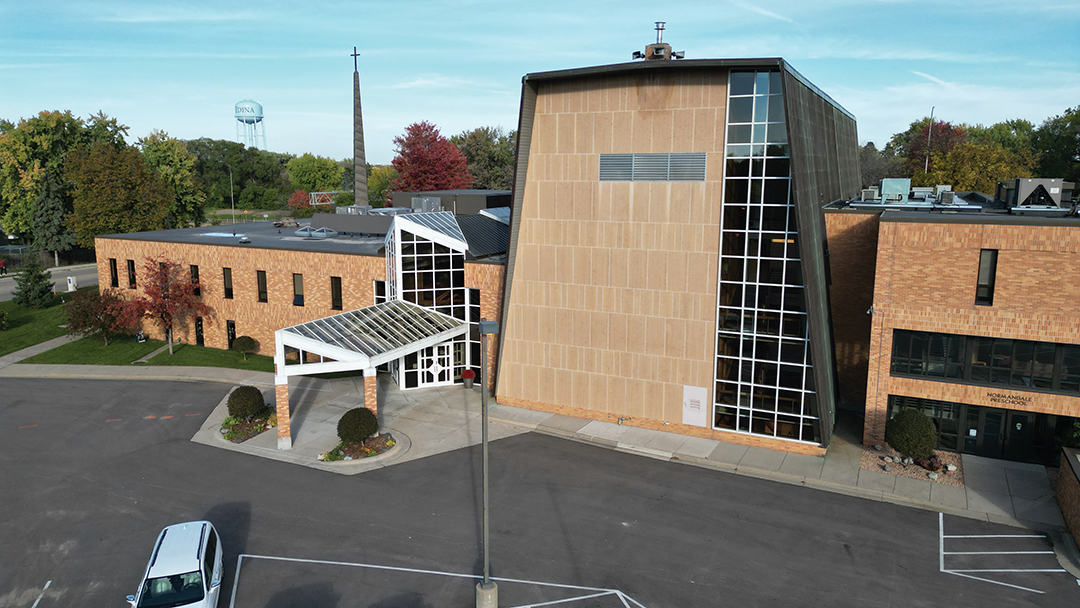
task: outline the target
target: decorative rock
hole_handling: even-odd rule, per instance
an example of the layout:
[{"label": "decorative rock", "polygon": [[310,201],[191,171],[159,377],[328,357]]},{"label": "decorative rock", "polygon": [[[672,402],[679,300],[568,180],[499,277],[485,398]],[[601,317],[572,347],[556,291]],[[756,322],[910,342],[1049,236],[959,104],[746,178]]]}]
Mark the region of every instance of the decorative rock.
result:
[{"label": "decorative rock", "polygon": [[914,459],[910,457],[907,457],[904,461],[904,463],[910,465],[914,464]]},{"label": "decorative rock", "polygon": [[883,448],[880,444],[876,444],[873,446],[876,451],[882,451],[883,449]]},{"label": "decorative rock", "polygon": [[887,464],[886,463],[883,467],[884,471],[888,472],[891,471],[891,467]]},{"label": "decorative rock", "polygon": [[317,458],[318,461],[323,461],[325,458],[325,454],[319,454]]},{"label": "decorative rock", "polygon": [[345,456],[343,460],[346,461],[350,461],[354,459],[350,456]]},{"label": "decorative rock", "polygon": [[937,480],[939,476],[936,472],[930,472],[929,474],[928,472],[928,477],[932,480]]},{"label": "decorative rock", "polygon": [[893,460],[890,456],[884,456],[883,459],[886,463],[890,463],[894,461]]},{"label": "decorative rock", "polygon": [[953,472],[957,470],[958,469],[956,465],[952,464],[947,464],[946,467],[948,472]]},{"label": "decorative rock", "polygon": [[226,435],[228,431],[224,428],[221,428],[220,431],[221,435]]}]

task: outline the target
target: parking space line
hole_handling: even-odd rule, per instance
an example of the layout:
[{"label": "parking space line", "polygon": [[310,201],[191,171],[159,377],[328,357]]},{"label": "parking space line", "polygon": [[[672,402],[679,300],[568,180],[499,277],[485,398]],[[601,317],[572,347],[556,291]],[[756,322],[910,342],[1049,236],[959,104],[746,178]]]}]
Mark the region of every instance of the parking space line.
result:
[{"label": "parking space line", "polygon": [[1004,535],[944,535],[943,538],[948,539],[965,539],[978,538],[982,539],[991,538],[1045,538],[1045,535],[1039,534],[1020,534],[1012,535],[1006,534]]},{"label": "parking space line", "polygon": [[974,569],[970,568],[958,569],[945,569],[945,555],[1054,555],[1054,551],[1050,550],[977,551],[959,551],[949,552],[945,551],[945,539],[1029,539],[1036,538],[1046,540],[1046,536],[1042,534],[1023,534],[945,535],[944,530],[944,514],[939,512],[939,571],[945,573],[1044,595],[1042,591],[1000,581],[974,576],[970,573],[1004,573],[1008,574],[1023,573],[1067,573],[1064,568],[1015,568],[1011,569],[999,568]]},{"label": "parking space line", "polygon": [[33,604],[31,608],[36,608],[45,594],[45,593],[50,586],[52,581],[48,580],[44,586],[41,592],[38,597]]},{"label": "parking space line", "polygon": [[1063,573],[1067,571],[1064,569],[1059,568],[1057,569],[961,569],[949,570],[949,572],[957,573],[958,572],[969,573],[974,572],[997,573]]},{"label": "parking space line", "polygon": [[196,413],[194,414],[185,414],[185,417],[193,417],[202,416],[202,414],[200,413]]},{"label": "parking space line", "polygon": [[1054,554],[1054,552],[1049,550],[1045,550],[1041,551],[983,551],[961,552],[945,552],[944,555],[1025,555],[1048,554]]},{"label": "parking space line", "polygon": [[106,422],[115,422],[120,421],[123,419],[106,419]]},{"label": "parking space line", "polygon": [[[239,554],[237,561],[237,565],[229,607],[234,608],[244,558],[301,563],[354,567],[399,572],[481,580],[483,576],[440,571],[348,562],[247,554]],[[596,593],[545,603],[516,606],[511,608],[531,608],[586,599],[608,595],[614,595],[620,599],[625,608],[630,608],[630,603],[639,608],[645,608],[645,606],[616,589],[611,589],[499,577],[489,577],[498,582],[528,584]]]}]

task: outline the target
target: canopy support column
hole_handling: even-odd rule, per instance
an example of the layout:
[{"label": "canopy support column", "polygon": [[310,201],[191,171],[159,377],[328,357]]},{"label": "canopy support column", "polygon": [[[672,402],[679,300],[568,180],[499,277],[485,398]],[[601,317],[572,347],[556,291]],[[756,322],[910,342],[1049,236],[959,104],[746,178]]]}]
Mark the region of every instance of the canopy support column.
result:
[{"label": "canopy support column", "polygon": [[364,369],[364,406],[378,417],[377,376],[377,369],[373,367]]},{"label": "canopy support column", "polygon": [[288,450],[292,448],[292,442],[290,422],[289,391],[288,376],[280,375],[275,375],[275,395],[277,418],[277,429],[278,433],[277,446],[278,450]]}]

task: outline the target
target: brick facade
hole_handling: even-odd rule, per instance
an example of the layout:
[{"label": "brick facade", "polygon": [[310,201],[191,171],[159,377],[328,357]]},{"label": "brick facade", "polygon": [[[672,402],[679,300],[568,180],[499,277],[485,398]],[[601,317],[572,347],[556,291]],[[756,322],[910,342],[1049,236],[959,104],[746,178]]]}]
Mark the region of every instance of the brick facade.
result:
[{"label": "brick facade", "polygon": [[1077,458],[1077,451],[1066,448],[1062,452],[1061,460],[1060,477],[1056,485],[1055,491],[1057,500],[1065,519],[1067,525],[1074,538],[1080,538],[1080,462]]},{"label": "brick facade", "polygon": [[826,210],[825,219],[829,252],[829,270],[831,279],[830,296],[831,315],[840,400],[861,404],[865,403],[872,317],[866,313],[873,304],[878,234],[878,213],[852,210]]},{"label": "brick facade", "polygon": [[[958,219],[938,223],[892,220],[879,223],[868,375],[864,440],[867,445],[883,441],[889,394],[998,407],[1000,402],[990,401],[989,393],[1031,398],[1025,406],[1009,405],[1010,409],[1080,417],[1080,397],[890,376],[893,329],[899,329],[1074,344],[1080,344],[1080,317],[1075,306],[1080,299],[1080,282],[1067,279],[1067,273],[1080,265],[1080,227],[1010,223],[961,223]],[[998,255],[993,306],[975,305],[975,297],[980,249],[997,249]]]}]

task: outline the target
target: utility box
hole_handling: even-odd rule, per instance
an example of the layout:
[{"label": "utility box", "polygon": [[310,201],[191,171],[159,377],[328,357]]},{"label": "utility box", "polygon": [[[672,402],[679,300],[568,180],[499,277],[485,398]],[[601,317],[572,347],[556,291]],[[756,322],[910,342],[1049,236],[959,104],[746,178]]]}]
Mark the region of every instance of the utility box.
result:
[{"label": "utility box", "polygon": [[77,278],[73,276],[67,276],[67,292],[73,292],[77,291],[78,287],[77,282]]}]

